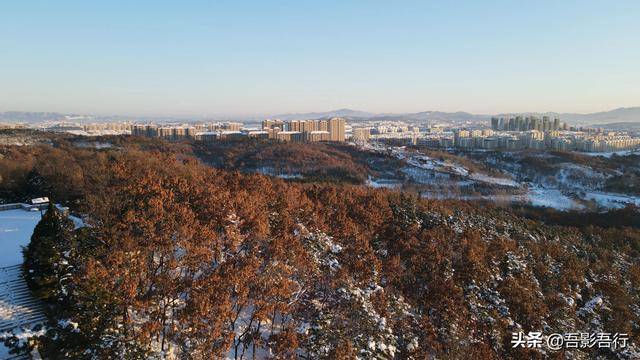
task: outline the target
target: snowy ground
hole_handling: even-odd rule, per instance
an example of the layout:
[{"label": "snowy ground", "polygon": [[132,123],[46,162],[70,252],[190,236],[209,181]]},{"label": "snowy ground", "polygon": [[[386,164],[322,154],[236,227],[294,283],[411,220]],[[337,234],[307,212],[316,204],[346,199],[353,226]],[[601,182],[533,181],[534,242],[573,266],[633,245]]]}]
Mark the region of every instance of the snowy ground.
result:
[{"label": "snowy ground", "polygon": [[529,193],[527,194],[529,203],[534,206],[554,208],[558,210],[580,210],[585,207],[574,200],[565,195],[559,189],[548,189],[537,187],[535,187],[530,189]]},{"label": "snowy ground", "polygon": [[627,150],[611,152],[578,152],[579,154],[589,156],[602,156],[608,158],[614,155],[615,154],[619,156],[625,156],[635,154],[639,154],[640,156],[640,149],[635,149],[631,150]]},{"label": "snowy ground", "polygon": [[[482,200],[493,201],[497,203],[523,203],[538,207],[547,207],[562,211],[579,210],[584,210],[586,206],[575,199],[562,193],[561,190],[553,188],[531,187],[526,194],[518,194],[512,195],[506,194],[502,195],[468,196],[454,193],[440,192],[423,192],[422,196],[426,198],[443,200],[444,199],[453,199],[467,201],[475,201]],[[586,192],[584,199],[593,201],[600,207],[607,209],[623,208],[628,204],[634,204],[640,207],[640,197],[627,196],[618,194],[599,192]]]},{"label": "snowy ground", "polygon": [[41,216],[39,211],[27,211],[19,209],[12,210],[0,211],[0,247],[2,250],[0,253],[0,267],[4,267],[21,264],[23,262],[22,251],[22,246],[26,246],[29,242],[35,226],[39,221]]},{"label": "snowy ground", "polygon": [[[44,321],[45,317],[42,303],[32,296],[22,275],[21,269],[21,265],[15,265],[13,266],[0,268],[0,335],[7,332],[18,334],[26,330],[28,331],[31,326]],[[17,356],[9,354],[9,349],[4,346],[4,343],[0,343],[0,359],[6,359],[13,358],[17,359],[28,358],[27,356]]]},{"label": "snowy ground", "polygon": [[482,182],[498,185],[512,187],[516,188],[520,186],[520,184],[512,179],[504,178],[498,178],[479,173],[474,173],[470,175],[470,179],[476,180]]},{"label": "snowy ground", "polygon": [[633,204],[636,206],[640,207],[640,197],[611,193],[591,191],[585,193],[585,199],[591,200],[597,202],[600,206],[608,208],[622,208],[629,204]]},{"label": "snowy ground", "polygon": [[558,189],[549,189],[535,188],[524,194],[516,194],[512,195],[508,194],[490,195],[464,195],[442,192],[437,193],[431,192],[423,192],[422,196],[426,198],[435,199],[453,199],[467,201],[481,201],[479,200],[492,201],[498,203],[517,203],[528,204],[539,207],[548,207],[560,210],[580,210],[585,207],[574,200],[564,195]]},{"label": "snowy ground", "polygon": [[[0,255],[0,334],[9,331],[19,331],[22,327],[32,325],[45,319],[41,303],[33,298],[22,275],[21,266],[23,260],[21,248],[29,243],[34,228],[39,221],[41,216],[39,211],[32,212],[20,209],[0,211],[0,244],[2,251]],[[24,356],[15,357],[9,354],[4,344],[0,343],[0,359],[20,358],[29,358]]]},{"label": "snowy ground", "polygon": [[402,184],[399,180],[389,179],[375,179],[369,176],[368,181],[367,179],[366,185],[375,188],[389,188],[391,189],[400,187]]},{"label": "snowy ground", "polygon": [[[464,195],[459,191],[433,190],[422,191],[422,197],[434,199],[454,199],[466,201],[493,201],[499,203],[516,203],[527,204],[538,207],[548,207],[563,211],[578,210],[585,210],[589,202],[601,209],[610,209],[621,208],[629,204],[640,206],[640,197],[599,191],[608,175],[595,171],[590,166],[567,163],[562,165],[562,169],[553,176],[534,177],[533,181],[519,175],[517,167],[508,171],[512,174],[511,178],[494,177],[487,174],[470,171],[463,166],[450,161],[442,161],[417,152],[409,152],[403,147],[386,147],[382,145],[370,145],[364,148],[372,151],[390,153],[399,159],[406,159],[406,166],[400,169],[411,183],[434,186],[450,186],[453,190],[482,183],[495,185],[513,190],[523,190],[505,194],[485,195]],[[366,185],[376,188],[399,188],[402,182],[389,179],[378,179],[369,177]],[[613,153],[586,153],[586,155],[610,157]],[[621,151],[617,155],[628,155],[633,151]],[[538,156],[552,156],[546,153]]]}]

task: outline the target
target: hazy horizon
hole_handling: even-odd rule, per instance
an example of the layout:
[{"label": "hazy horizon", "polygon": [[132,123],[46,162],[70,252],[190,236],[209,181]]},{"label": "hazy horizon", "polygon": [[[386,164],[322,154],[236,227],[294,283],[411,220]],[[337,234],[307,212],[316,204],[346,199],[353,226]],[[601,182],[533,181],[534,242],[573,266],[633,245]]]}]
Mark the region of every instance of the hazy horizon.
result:
[{"label": "hazy horizon", "polygon": [[0,113],[7,112],[58,113],[68,115],[72,114],[79,115],[107,117],[111,116],[118,117],[142,117],[157,118],[166,117],[170,118],[193,117],[246,118],[260,118],[281,115],[289,115],[313,113],[324,113],[342,110],[347,110],[370,113],[378,115],[383,114],[407,114],[425,112],[433,112],[454,113],[459,112],[468,113],[474,115],[487,116],[503,114],[508,114],[549,113],[586,115],[612,111],[620,109],[636,108],[640,108],[640,105],[629,105],[627,106],[617,106],[589,111],[562,111],[539,109],[541,110],[532,109],[520,111],[505,111],[485,112],[483,113],[470,111],[463,109],[445,110],[437,108],[426,108],[413,111],[372,111],[365,109],[345,107],[337,108],[317,109],[313,108],[305,110],[293,111],[284,111],[276,113],[239,113],[235,114],[215,113],[192,113],[150,112],[138,113],[134,112],[98,111],[75,111],[71,109],[68,111],[45,109],[28,109],[0,108]]},{"label": "hazy horizon", "polygon": [[24,111],[136,116],[164,116],[251,117],[288,113],[321,112],[346,108],[377,113],[407,113],[424,111],[465,112],[480,114],[532,112],[590,113],[637,106],[640,98],[640,48],[635,44],[640,33],[640,3],[633,1],[598,2],[594,1],[541,1],[520,3],[463,1],[452,5],[444,2],[339,2],[305,3],[280,1],[267,4],[255,1],[212,4],[197,0],[184,4],[162,4],[149,1],[96,3],[76,1],[53,3],[26,1],[4,4],[0,13],[0,47],[5,51],[0,61],[0,111]]},{"label": "hazy horizon", "polygon": [[101,117],[121,117],[144,118],[171,118],[180,119],[197,118],[201,119],[205,118],[234,119],[239,121],[243,120],[248,121],[276,116],[319,113],[329,113],[341,111],[352,111],[356,112],[369,113],[373,115],[398,115],[427,112],[458,113],[467,113],[476,116],[491,116],[505,114],[544,114],[549,113],[581,115],[588,115],[600,113],[605,113],[621,109],[640,108],[640,106],[623,106],[615,108],[606,109],[590,112],[533,111],[518,111],[506,112],[478,113],[462,110],[446,111],[435,109],[425,109],[417,111],[377,112],[369,111],[366,109],[359,109],[347,108],[303,111],[275,113],[227,115],[223,114],[154,114],[104,113],[69,111],[48,111],[0,109],[0,113],[16,112],[19,113],[58,113],[62,115],[92,116]]}]

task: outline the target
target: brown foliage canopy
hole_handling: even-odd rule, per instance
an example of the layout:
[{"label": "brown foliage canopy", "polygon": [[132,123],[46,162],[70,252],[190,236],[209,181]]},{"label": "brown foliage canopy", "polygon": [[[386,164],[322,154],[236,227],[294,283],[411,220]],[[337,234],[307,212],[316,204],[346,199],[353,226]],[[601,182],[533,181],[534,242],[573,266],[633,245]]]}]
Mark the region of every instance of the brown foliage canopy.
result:
[{"label": "brown foliage canopy", "polygon": [[[627,332],[637,341],[638,266],[640,255],[640,231],[635,227],[551,226],[540,223],[541,213],[529,220],[507,210],[494,208],[477,209],[471,204],[422,200],[405,194],[350,185],[290,183],[260,175],[249,175],[206,167],[186,152],[127,149],[98,150],[43,146],[3,149],[0,169],[3,196],[23,197],[41,190],[68,203],[85,216],[88,227],[71,253],[74,270],[69,302],[75,305],[62,313],[78,322],[82,341],[75,342],[76,349],[43,340],[43,349],[81,355],[87,348],[113,355],[123,351],[170,352],[186,358],[209,358],[229,355],[293,357],[350,358],[357,353],[383,357],[422,357],[428,354],[458,359],[472,353],[482,358],[528,358],[539,355],[510,348],[509,339],[517,324],[525,331],[559,332],[589,330],[594,318],[577,310],[593,297],[601,296],[607,304],[597,316],[604,331]],[[575,323],[576,329],[566,329],[566,323]]]}]

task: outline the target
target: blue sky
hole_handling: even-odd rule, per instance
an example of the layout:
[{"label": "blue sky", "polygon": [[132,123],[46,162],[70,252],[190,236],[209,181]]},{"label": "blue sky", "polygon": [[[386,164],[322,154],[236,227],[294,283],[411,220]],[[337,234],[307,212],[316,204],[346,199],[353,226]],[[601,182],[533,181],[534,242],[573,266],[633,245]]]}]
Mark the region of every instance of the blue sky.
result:
[{"label": "blue sky", "polygon": [[1,1],[0,7],[0,111],[49,111],[143,115],[239,116],[327,110],[346,107],[377,112],[402,112],[432,110],[484,113],[529,111],[590,112],[640,104],[640,1],[331,1],[35,1]]}]

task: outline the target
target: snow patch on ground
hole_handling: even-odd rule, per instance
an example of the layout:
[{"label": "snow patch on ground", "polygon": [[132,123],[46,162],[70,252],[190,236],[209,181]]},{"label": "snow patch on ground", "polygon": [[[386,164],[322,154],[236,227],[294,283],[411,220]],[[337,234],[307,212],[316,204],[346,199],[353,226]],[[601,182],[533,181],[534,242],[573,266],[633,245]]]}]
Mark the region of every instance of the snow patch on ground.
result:
[{"label": "snow patch on ground", "polygon": [[[11,339],[11,341],[15,343],[17,348],[23,348],[27,346],[27,344],[31,338],[44,335],[46,331],[44,328],[37,330],[33,330],[27,327],[20,327],[9,331],[0,333],[0,340]],[[0,359],[17,358],[23,358],[14,354],[10,354],[9,349],[3,344],[5,343],[0,343]],[[33,356],[30,357],[25,355],[25,358],[40,358]]]},{"label": "snow patch on ground", "polygon": [[401,184],[399,181],[391,179],[377,179],[370,177],[366,180],[366,185],[370,187],[377,188],[390,188],[392,189],[401,186]]},{"label": "snow patch on ground", "polygon": [[565,195],[559,189],[547,189],[539,187],[532,187],[527,195],[531,206],[548,207],[560,210],[579,210],[585,207],[574,200]]},{"label": "snow patch on ground", "polygon": [[482,182],[503,186],[514,187],[520,187],[519,183],[511,179],[505,178],[498,178],[479,173],[474,173],[470,175],[471,179]]},{"label": "snow patch on ground", "polygon": [[595,315],[597,310],[605,306],[604,303],[604,299],[599,295],[591,299],[581,308],[576,312],[580,316]]},{"label": "snow patch on ground", "polygon": [[591,200],[596,202],[600,206],[607,208],[622,208],[630,204],[640,207],[640,197],[629,196],[620,194],[601,192],[585,192],[585,199]]},{"label": "snow patch on ground", "polygon": [[619,156],[624,156],[636,154],[640,154],[640,149],[631,149],[633,150],[628,150],[612,152],[577,152],[582,155],[595,157],[597,156],[601,156],[606,158],[610,158],[611,157],[615,154]]}]

